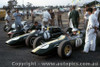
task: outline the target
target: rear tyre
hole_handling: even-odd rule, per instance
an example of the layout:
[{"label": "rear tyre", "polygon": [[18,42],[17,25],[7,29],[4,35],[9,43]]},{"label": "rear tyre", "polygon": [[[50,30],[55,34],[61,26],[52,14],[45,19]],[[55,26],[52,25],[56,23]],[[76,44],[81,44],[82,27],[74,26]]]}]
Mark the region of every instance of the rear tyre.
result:
[{"label": "rear tyre", "polygon": [[41,37],[38,37],[34,40],[33,45],[33,49],[44,43],[44,39],[40,36]]},{"label": "rear tyre", "polygon": [[29,47],[33,45],[34,39],[37,38],[31,35],[27,37],[25,41],[27,47],[28,46]]},{"label": "rear tyre", "polygon": [[59,45],[58,49],[58,53],[59,57],[64,58],[69,58],[72,54],[72,47],[69,41],[68,43],[66,40],[64,41],[62,41]]},{"label": "rear tyre", "polygon": [[4,21],[5,19],[3,16],[2,20]]}]

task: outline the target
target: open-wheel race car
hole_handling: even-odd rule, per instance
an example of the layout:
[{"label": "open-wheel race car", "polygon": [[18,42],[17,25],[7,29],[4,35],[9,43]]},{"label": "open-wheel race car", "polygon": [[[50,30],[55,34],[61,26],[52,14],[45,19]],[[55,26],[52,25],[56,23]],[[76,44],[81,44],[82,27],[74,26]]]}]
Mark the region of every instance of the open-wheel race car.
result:
[{"label": "open-wheel race car", "polygon": [[6,44],[12,46],[19,46],[25,44],[25,40],[27,37],[28,36],[32,34],[34,35],[36,32],[36,30],[31,31],[33,32],[28,33],[15,37],[12,38],[6,41]]},{"label": "open-wheel race car", "polygon": [[[6,40],[6,44],[10,45],[11,46],[19,46],[25,44],[28,46],[33,46],[33,42],[36,37],[40,36],[45,38],[44,35],[45,32],[44,31],[39,29],[40,30],[33,30],[32,32],[25,34],[12,38],[7,41]],[[49,39],[52,38],[56,38],[60,36],[60,35],[64,33],[62,32],[61,28],[54,26],[50,26],[48,30],[48,31],[51,36],[52,37],[47,38]],[[47,35],[47,37],[48,37],[48,36]]]},{"label": "open-wheel race car", "polygon": [[10,29],[8,33],[7,33],[10,39],[11,38],[15,37],[21,35],[22,35],[26,33],[28,33],[28,32],[33,25],[32,23],[29,23],[25,21],[24,21],[20,23],[24,23],[21,25],[23,25],[22,29],[18,31],[16,31],[15,26],[15,24],[12,25],[13,29]]},{"label": "open-wheel race car", "polygon": [[[41,37],[46,40],[48,41],[49,40],[53,38],[57,38],[58,37],[62,34],[63,34],[62,30],[60,30],[62,29],[56,26],[51,26],[47,28],[48,32],[47,34],[46,31],[41,33],[42,34],[37,33],[39,34],[35,34],[35,36],[31,34],[32,35],[30,35],[26,38],[25,42],[27,46],[33,46],[33,41],[34,43],[35,38],[40,37]],[[46,33],[46,34],[45,35],[45,33]],[[49,33],[49,34],[48,35],[48,33]]]},{"label": "open-wheel race car", "polygon": [[40,38],[42,37],[37,37],[35,41],[34,39],[33,48],[34,48],[31,52],[31,53],[41,56],[49,55],[54,52],[57,51],[58,55],[62,58],[67,58],[71,56],[72,54],[73,48],[82,46],[82,45],[84,42],[85,31],[81,31],[83,30],[76,32],[79,34],[74,35],[68,32],[66,32],[70,35],[61,35],[61,36],[50,41],[46,41],[42,39]]},{"label": "open-wheel race car", "polygon": [[[7,32],[8,32],[15,29],[15,23],[13,23],[10,27],[9,23],[5,23],[5,24],[3,28],[4,31]],[[24,27],[27,23],[27,21],[22,21],[21,23]]]}]

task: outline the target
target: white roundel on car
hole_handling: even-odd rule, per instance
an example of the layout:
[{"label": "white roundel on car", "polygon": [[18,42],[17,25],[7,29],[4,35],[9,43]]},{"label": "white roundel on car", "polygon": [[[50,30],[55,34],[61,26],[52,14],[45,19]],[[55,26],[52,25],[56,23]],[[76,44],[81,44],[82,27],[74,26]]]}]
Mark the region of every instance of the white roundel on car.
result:
[{"label": "white roundel on car", "polygon": [[45,43],[45,45],[44,43],[41,47],[41,49],[48,49],[49,45]]},{"label": "white roundel on car", "polygon": [[45,31],[43,35],[44,37],[44,39],[49,39],[50,37],[50,33],[47,31]]},{"label": "white roundel on car", "polygon": [[82,45],[82,39],[81,38],[77,38],[75,42],[75,46],[78,47]]},{"label": "white roundel on car", "polygon": [[15,28],[15,24],[13,22],[12,27],[13,28]]}]

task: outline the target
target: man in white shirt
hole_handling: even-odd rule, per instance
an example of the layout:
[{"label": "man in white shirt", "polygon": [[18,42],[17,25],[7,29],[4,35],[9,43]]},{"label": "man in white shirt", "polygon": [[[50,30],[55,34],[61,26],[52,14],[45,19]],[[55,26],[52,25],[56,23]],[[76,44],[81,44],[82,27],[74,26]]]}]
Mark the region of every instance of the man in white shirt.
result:
[{"label": "man in white shirt", "polygon": [[98,19],[99,15],[98,17],[100,11],[96,8],[93,9],[94,13],[95,17],[96,17],[97,23],[100,23]]},{"label": "man in white shirt", "polygon": [[8,11],[6,17],[5,16],[6,24],[10,24],[12,19],[11,20],[11,15],[10,11]]},{"label": "man in white shirt", "polygon": [[97,8],[98,12],[98,16],[99,28],[99,32],[100,30],[100,10],[98,9]]},{"label": "man in white shirt", "polygon": [[100,11],[98,11],[100,10],[96,8],[92,9],[94,10],[94,13],[98,19],[98,15]]},{"label": "man in white shirt", "polygon": [[49,23],[51,19],[51,16],[47,9],[46,8],[43,12],[43,17],[42,15],[43,20],[42,18],[43,26],[49,26]]},{"label": "man in white shirt", "polygon": [[92,14],[93,10],[92,8],[88,8],[88,11],[87,9],[89,16],[90,14],[88,24],[86,31],[85,45],[84,48],[83,52],[86,53],[88,53],[90,51],[95,51],[96,49],[96,37],[97,29],[99,25],[97,21],[96,17],[93,13]]}]

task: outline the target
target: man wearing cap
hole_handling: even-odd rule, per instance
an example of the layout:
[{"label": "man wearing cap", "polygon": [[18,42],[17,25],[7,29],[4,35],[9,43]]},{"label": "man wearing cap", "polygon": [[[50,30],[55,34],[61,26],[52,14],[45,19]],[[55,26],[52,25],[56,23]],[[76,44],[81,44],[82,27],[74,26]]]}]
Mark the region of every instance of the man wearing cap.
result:
[{"label": "man wearing cap", "polygon": [[42,18],[43,26],[49,26],[49,21],[51,20],[51,16],[48,10],[50,9],[46,8],[45,8],[43,12],[43,17],[42,15],[43,20]]},{"label": "man wearing cap", "polygon": [[88,24],[86,31],[85,44],[83,52],[86,53],[88,53],[90,51],[95,51],[96,49],[96,37],[97,29],[99,25],[97,21],[97,20],[96,16],[92,13],[93,11],[93,9],[92,8],[88,8],[88,11],[87,9],[89,16],[90,14]]},{"label": "man wearing cap", "polygon": [[72,23],[74,28],[78,28],[79,22],[79,15],[78,11],[75,10],[75,6],[72,6],[72,10],[70,14],[69,19],[71,19]]},{"label": "man wearing cap", "polygon": [[21,19],[22,21],[21,16],[22,18],[21,12],[20,14],[18,9],[16,9],[16,11],[13,15],[15,18],[15,25],[16,31],[18,31],[22,29],[22,28]]}]

